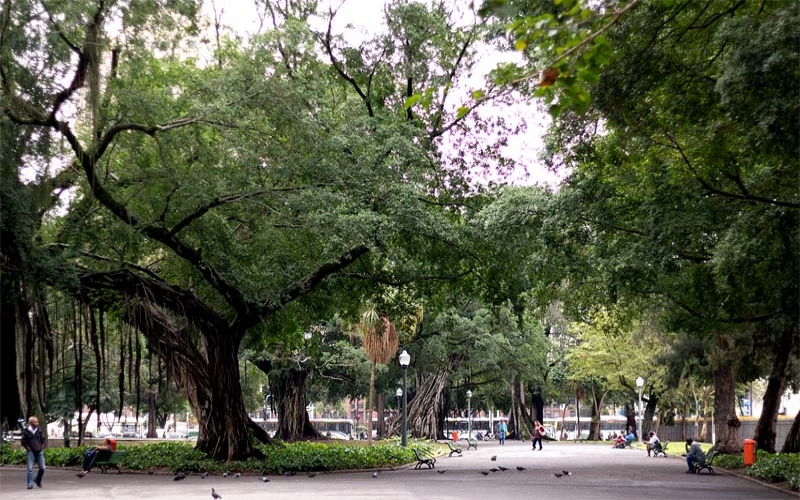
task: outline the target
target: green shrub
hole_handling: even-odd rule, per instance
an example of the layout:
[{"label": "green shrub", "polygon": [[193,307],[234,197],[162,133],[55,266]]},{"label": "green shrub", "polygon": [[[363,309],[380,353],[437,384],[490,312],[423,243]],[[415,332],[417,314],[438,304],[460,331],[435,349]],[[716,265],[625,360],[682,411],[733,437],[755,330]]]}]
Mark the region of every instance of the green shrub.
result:
[{"label": "green shrub", "polygon": [[12,449],[11,445],[3,443],[0,447],[0,463],[5,464],[13,465],[24,464],[26,463],[26,454],[25,450],[21,449]]},{"label": "green shrub", "polygon": [[[264,459],[253,458],[243,461],[220,463],[209,459],[201,452],[195,450],[191,444],[180,442],[165,442],[119,447],[126,452],[119,462],[121,468],[132,470],[167,470],[223,472],[228,471],[270,473],[282,473],[290,470],[299,472],[365,469],[395,466],[414,462],[412,447],[431,452],[433,446],[427,442],[413,441],[408,449],[390,443],[370,447],[359,444],[306,442],[286,444],[280,442],[273,445],[261,445],[257,448],[264,454]],[[87,447],[74,448],[49,448],[44,451],[47,465],[58,466],[77,465],[81,463]],[[0,448],[0,461],[5,464],[26,464],[25,450],[14,450],[5,445]]]},{"label": "green shrub", "polygon": [[746,471],[748,475],[775,482],[783,481],[787,481],[787,485],[796,489],[800,481],[800,454],[771,454],[759,451],[757,454],[757,462]]},{"label": "green shrub", "polygon": [[744,467],[743,458],[743,454],[722,454],[717,456],[714,460],[714,465],[715,465],[721,468],[730,469],[736,469]]}]

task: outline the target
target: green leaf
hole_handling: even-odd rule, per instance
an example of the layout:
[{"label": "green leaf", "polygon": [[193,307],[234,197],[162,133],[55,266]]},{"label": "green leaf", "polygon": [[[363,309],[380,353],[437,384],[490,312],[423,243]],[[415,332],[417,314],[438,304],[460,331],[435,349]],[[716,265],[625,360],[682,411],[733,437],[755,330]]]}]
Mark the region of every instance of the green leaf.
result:
[{"label": "green leaf", "polygon": [[482,90],[476,90],[471,93],[472,98],[477,101],[478,100],[482,99],[486,95],[484,91]]},{"label": "green leaf", "polygon": [[421,93],[416,93],[406,99],[404,103],[404,109],[408,109],[415,105],[418,101],[419,102],[422,97]]},{"label": "green leaf", "polygon": [[461,119],[462,118],[468,114],[470,110],[470,108],[465,106],[462,106],[458,108],[457,113],[457,119]]}]

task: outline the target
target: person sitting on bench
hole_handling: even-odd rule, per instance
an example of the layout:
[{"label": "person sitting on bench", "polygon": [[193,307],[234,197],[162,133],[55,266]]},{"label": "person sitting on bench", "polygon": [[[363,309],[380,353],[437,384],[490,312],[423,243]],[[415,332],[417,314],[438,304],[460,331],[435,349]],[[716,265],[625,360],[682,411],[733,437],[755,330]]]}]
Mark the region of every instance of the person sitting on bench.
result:
[{"label": "person sitting on bench", "polygon": [[687,450],[686,457],[688,469],[685,473],[690,474],[696,473],[697,464],[701,464],[705,462],[705,455],[699,442],[690,438],[686,438],[686,446]]},{"label": "person sitting on bench", "polygon": [[90,449],[87,449],[83,465],[83,469],[77,476],[82,478],[83,477],[90,472],[96,461],[101,461],[106,460],[111,457],[112,452],[116,450],[116,440],[112,437],[106,437],[103,442],[103,444]]}]

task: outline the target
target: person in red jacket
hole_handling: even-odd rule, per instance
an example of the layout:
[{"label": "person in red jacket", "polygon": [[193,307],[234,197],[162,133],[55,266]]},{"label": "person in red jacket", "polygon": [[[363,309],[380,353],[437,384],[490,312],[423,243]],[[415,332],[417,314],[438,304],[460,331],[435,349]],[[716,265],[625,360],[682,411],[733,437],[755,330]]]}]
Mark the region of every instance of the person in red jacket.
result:
[{"label": "person in red jacket", "polygon": [[104,440],[102,445],[97,446],[92,449],[88,449],[84,458],[83,469],[77,476],[82,478],[89,473],[97,460],[105,460],[109,458],[112,452],[116,450],[116,440],[112,437],[106,437]]}]

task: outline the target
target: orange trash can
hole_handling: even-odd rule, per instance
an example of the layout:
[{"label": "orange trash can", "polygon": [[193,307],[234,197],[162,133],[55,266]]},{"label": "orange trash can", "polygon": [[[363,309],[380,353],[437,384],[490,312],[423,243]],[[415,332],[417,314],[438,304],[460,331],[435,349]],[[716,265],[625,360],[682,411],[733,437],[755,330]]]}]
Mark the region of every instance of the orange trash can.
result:
[{"label": "orange trash can", "polygon": [[459,432],[457,431],[453,431],[452,434],[452,440],[453,442],[457,442],[459,439]]},{"label": "orange trash can", "polygon": [[751,466],[755,464],[756,460],[756,448],[757,442],[752,439],[745,439],[743,442],[743,461],[745,466]]}]

